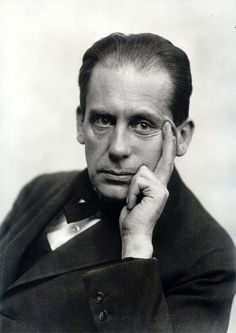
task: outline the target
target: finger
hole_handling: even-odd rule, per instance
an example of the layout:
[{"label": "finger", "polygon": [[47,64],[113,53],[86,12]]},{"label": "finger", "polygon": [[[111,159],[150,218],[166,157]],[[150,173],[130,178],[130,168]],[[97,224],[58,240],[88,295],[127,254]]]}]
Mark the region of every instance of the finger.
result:
[{"label": "finger", "polygon": [[177,130],[176,126],[172,120],[168,117],[163,117],[163,123],[162,128],[166,122],[169,122],[173,133],[176,139],[176,143],[177,141]]},{"label": "finger", "polygon": [[156,176],[149,168],[144,165],[142,165],[139,169],[135,176],[133,178],[130,185],[127,197],[127,208],[130,210],[134,208],[137,203],[141,202],[142,197],[145,196],[152,196],[153,194],[153,185],[158,182],[159,184],[159,182],[156,177]]},{"label": "finger", "polygon": [[127,208],[130,210],[132,210],[135,206],[139,196],[141,192],[138,184],[139,170],[138,171],[134,177],[133,177],[131,182],[130,185],[127,197]]},{"label": "finger", "polygon": [[145,188],[145,184],[146,182],[144,177],[142,176],[145,176],[145,172],[149,171],[149,170],[146,166],[142,165],[138,170],[135,175],[132,179],[129,189],[127,197],[127,208],[130,210],[134,208],[137,203],[138,200],[142,194],[142,190]]},{"label": "finger", "polygon": [[162,154],[160,159],[155,170],[155,172],[161,182],[166,186],[168,182],[174,167],[174,162],[176,151],[176,138],[172,131],[172,127],[169,120],[164,123],[164,124],[162,128],[163,136],[163,141]]}]

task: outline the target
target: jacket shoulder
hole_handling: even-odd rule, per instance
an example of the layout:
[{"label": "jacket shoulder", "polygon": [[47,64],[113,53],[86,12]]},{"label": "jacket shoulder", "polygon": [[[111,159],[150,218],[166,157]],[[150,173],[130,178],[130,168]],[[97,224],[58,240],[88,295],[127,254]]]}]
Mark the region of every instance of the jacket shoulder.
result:
[{"label": "jacket shoulder", "polygon": [[172,202],[171,199],[165,213],[165,217],[162,221],[159,229],[160,233],[158,235],[158,228],[155,236],[156,250],[158,254],[158,246],[165,260],[163,264],[166,268],[165,261],[170,262],[169,267],[171,271],[174,265],[177,272],[181,266],[180,276],[187,269],[191,267],[203,257],[215,257],[224,259],[229,257],[233,260],[235,257],[235,248],[232,240],[228,233],[221,224],[217,222],[213,216],[206,210],[202,204],[189,188],[188,188],[177,174],[174,186],[170,195],[170,200],[172,195]]},{"label": "jacket shoulder", "polygon": [[82,173],[78,171],[71,171],[69,172],[65,172],[47,173],[39,175],[34,178],[23,187],[18,196],[13,207],[17,206],[22,205],[23,201],[26,205],[27,201],[31,202],[39,199],[43,199],[45,197],[49,197],[64,187],[71,182]]},{"label": "jacket shoulder", "polygon": [[228,233],[225,229],[220,222],[216,221],[216,220],[205,208],[202,204],[186,185],[184,191],[185,199],[185,203],[188,208],[186,209],[185,213],[185,217],[188,222],[187,224],[187,228],[189,232],[192,237],[192,244],[200,242],[201,244],[201,248],[207,247],[213,249],[235,248],[232,240]]},{"label": "jacket shoulder", "polygon": [[61,187],[66,185],[68,182],[72,181],[75,177],[79,176],[82,172],[78,171],[61,171],[63,172],[47,173],[39,175],[34,178],[28,183],[26,185],[23,189],[39,189],[43,187],[52,188],[61,188]]},{"label": "jacket shoulder", "polygon": [[184,197],[185,210],[184,217],[181,218],[183,223],[180,227],[178,236],[181,235],[184,240],[181,247],[185,253],[185,259],[184,266],[192,271],[196,266],[200,273],[205,267],[207,267],[206,271],[210,274],[214,271],[224,271],[224,274],[232,277],[235,276],[235,258],[236,260],[235,246],[230,236],[221,223],[216,220],[205,208],[202,204],[189,188],[184,185],[183,193]]},{"label": "jacket shoulder", "polygon": [[37,206],[38,201],[42,204],[47,201],[54,197],[56,193],[60,192],[63,188],[70,187],[71,184],[73,184],[74,180],[78,180],[83,173],[83,171],[68,171],[70,172],[62,171],[64,172],[49,173],[41,174],[34,178],[30,181],[22,188],[13,204],[12,208],[3,222],[0,229],[0,239],[5,235],[11,226],[16,221],[27,212],[32,210],[33,206]]}]

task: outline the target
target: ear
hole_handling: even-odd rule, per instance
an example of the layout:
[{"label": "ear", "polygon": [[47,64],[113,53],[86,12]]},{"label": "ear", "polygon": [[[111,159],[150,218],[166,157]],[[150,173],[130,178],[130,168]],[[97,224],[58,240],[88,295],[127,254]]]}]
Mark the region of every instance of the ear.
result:
[{"label": "ear", "polygon": [[177,127],[177,141],[176,156],[183,156],[187,151],[191,141],[193,133],[194,133],[195,126],[194,122],[190,119],[186,119],[182,124]]},{"label": "ear", "polygon": [[85,143],[84,138],[84,127],[83,129],[84,116],[80,107],[81,106],[78,106],[76,112],[77,129],[77,141],[82,144],[84,144]]}]

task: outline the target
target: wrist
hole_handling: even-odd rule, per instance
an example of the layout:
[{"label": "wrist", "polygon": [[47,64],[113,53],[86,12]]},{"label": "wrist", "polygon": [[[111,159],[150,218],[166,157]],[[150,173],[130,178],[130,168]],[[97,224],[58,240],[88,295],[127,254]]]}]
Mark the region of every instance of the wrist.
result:
[{"label": "wrist", "polygon": [[152,241],[151,237],[147,237],[141,234],[139,235],[128,235],[122,236],[122,259],[129,257],[147,259],[152,258],[153,252],[153,248]]}]

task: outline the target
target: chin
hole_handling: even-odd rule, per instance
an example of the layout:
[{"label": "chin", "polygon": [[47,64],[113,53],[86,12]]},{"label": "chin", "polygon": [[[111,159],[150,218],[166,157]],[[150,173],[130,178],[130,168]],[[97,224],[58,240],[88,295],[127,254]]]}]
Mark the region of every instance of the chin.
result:
[{"label": "chin", "polygon": [[121,202],[126,201],[129,185],[124,184],[120,185],[106,184],[101,184],[97,187],[96,188],[101,197],[108,201]]}]

